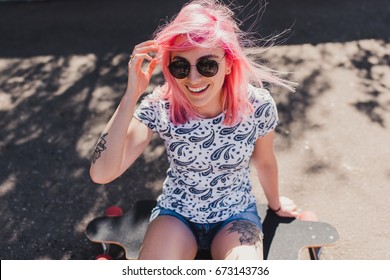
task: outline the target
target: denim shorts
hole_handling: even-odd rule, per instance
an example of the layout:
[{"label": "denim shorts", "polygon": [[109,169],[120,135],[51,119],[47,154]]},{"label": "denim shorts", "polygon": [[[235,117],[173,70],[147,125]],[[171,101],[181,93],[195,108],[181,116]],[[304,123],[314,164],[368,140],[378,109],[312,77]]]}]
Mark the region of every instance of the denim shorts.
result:
[{"label": "denim shorts", "polygon": [[156,217],[165,215],[172,216],[177,218],[185,224],[192,232],[196,238],[199,250],[210,250],[213,239],[216,235],[224,226],[233,221],[242,220],[251,222],[257,226],[262,233],[262,228],[261,219],[258,214],[256,204],[252,204],[247,207],[245,211],[234,215],[223,221],[215,223],[198,223],[190,222],[188,219],[172,210],[159,207],[160,206],[155,207],[152,211],[150,221],[154,220]]}]

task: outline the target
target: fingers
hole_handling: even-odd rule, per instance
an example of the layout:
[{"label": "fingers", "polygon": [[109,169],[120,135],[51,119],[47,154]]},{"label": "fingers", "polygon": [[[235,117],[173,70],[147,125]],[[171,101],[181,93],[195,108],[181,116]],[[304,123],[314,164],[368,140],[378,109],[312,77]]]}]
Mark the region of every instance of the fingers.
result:
[{"label": "fingers", "polygon": [[159,61],[154,55],[158,49],[156,42],[154,40],[150,40],[139,44],[135,46],[128,63],[128,87],[129,91],[136,92],[137,95],[145,91],[149,83],[153,73]]},{"label": "fingers", "polygon": [[148,45],[146,46],[136,46],[133,51],[133,55],[135,52],[135,54],[140,53],[145,53],[156,52],[158,48],[156,45]]},{"label": "fingers", "polygon": [[293,211],[287,210],[282,208],[280,211],[276,212],[276,216],[277,215],[281,217],[289,217],[293,218],[297,217],[299,213],[297,211]]},{"label": "fingers", "polygon": [[312,211],[303,211],[298,214],[296,218],[300,220],[309,221],[318,221],[318,219],[316,213]]},{"label": "fingers", "polygon": [[152,60],[152,57],[148,54],[154,53],[156,52],[158,48],[155,40],[150,40],[148,41],[144,42],[135,46],[131,56],[130,55],[131,60],[135,58],[142,59],[146,59],[150,61]]},{"label": "fingers", "polygon": [[[143,72],[150,78],[159,61],[157,58],[153,58],[153,54],[157,51],[158,48],[155,40],[150,40],[139,44],[135,46],[130,58],[128,65],[130,73],[135,73],[139,74],[139,73]],[[150,62],[146,70],[145,71],[141,70],[142,65],[145,60]]]},{"label": "fingers", "polygon": [[154,58],[149,65],[146,71],[146,73],[150,78],[152,75],[152,74],[156,67],[159,63],[158,59],[156,58]]},{"label": "fingers", "polygon": [[282,196],[280,197],[280,201],[282,205],[283,209],[287,210],[294,211],[297,209],[297,206],[294,201],[286,197]]},{"label": "fingers", "polygon": [[136,45],[135,48],[139,47],[150,46],[154,46],[152,45],[156,46],[157,44],[155,40],[149,40],[147,41],[146,41]]},{"label": "fingers", "polygon": [[296,217],[299,213],[297,208],[298,208],[294,201],[286,197],[282,196],[280,197],[281,207],[281,211],[277,213],[279,216],[288,217]]},{"label": "fingers", "polygon": [[151,56],[146,53],[147,54],[132,54],[130,57],[129,63],[129,67],[134,64],[135,64],[137,68],[141,67],[142,64],[144,60],[152,61],[154,59]]}]

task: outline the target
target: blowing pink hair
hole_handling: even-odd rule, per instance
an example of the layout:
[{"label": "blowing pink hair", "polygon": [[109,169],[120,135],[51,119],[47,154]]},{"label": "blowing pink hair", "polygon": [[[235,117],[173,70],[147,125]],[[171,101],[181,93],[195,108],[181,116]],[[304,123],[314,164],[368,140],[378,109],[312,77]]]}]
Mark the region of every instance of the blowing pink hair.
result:
[{"label": "blowing pink hair", "polygon": [[252,107],[248,99],[248,85],[252,83],[261,87],[263,82],[276,84],[292,90],[291,86],[272,71],[250,59],[244,52],[244,48],[248,45],[249,40],[244,32],[240,30],[238,25],[233,17],[234,13],[224,4],[217,0],[195,0],[186,4],[175,18],[169,23],[157,30],[155,38],[159,47],[158,54],[166,81],[161,90],[161,97],[170,101],[170,113],[173,123],[184,123],[189,119],[199,117],[199,115],[178,86],[175,80],[168,71],[171,51],[184,51],[195,47],[210,48],[222,48],[225,52],[225,59],[231,66],[231,73],[225,76],[225,80],[222,89],[222,107],[225,114],[224,124],[231,125],[236,123],[244,116],[251,112]]}]

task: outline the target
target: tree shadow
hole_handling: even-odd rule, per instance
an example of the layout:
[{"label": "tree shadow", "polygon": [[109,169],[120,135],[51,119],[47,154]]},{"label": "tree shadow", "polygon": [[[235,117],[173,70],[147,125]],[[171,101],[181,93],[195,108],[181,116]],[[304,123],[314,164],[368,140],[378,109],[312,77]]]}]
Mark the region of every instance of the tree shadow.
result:
[{"label": "tree shadow", "polygon": [[[148,181],[161,179],[167,166],[164,154],[146,163],[142,156],[134,163],[133,167],[120,178],[107,186],[94,186],[89,177],[89,157],[94,145],[83,146],[79,139],[94,139],[92,143],[98,138],[98,134],[92,131],[89,127],[98,116],[104,118],[112,113],[119,101],[123,88],[119,89],[126,81],[121,69],[127,67],[127,56],[116,58],[110,54],[101,57],[95,56],[81,62],[79,57],[43,57],[33,58],[29,61],[17,61],[2,69],[0,75],[4,77],[19,77],[10,81],[4,78],[0,84],[0,89],[8,98],[8,104],[13,109],[0,111],[1,142],[0,183],[1,214],[0,222],[3,226],[1,237],[1,259],[88,259],[97,248],[86,241],[83,231],[88,221],[104,213],[104,208],[113,204],[118,204],[125,210],[130,208],[137,199],[156,199],[157,192],[144,187]],[[108,100],[109,105],[103,110],[90,105],[96,104],[98,98]],[[160,141],[152,141],[151,148],[161,145]],[[148,172],[148,176],[144,176],[144,167],[155,172]],[[119,59],[118,65],[112,66],[113,59]],[[104,92],[109,86],[110,90]]]},{"label": "tree shadow", "polygon": [[389,41],[384,40],[377,42],[369,41],[363,42],[358,44],[358,50],[354,57],[351,60],[352,64],[358,72],[362,86],[367,97],[365,101],[359,101],[352,104],[356,109],[359,112],[367,116],[371,122],[378,124],[383,128],[386,128],[385,119],[383,115],[390,112],[390,104],[389,100],[383,100],[383,98],[390,90],[390,67],[390,55],[379,50],[387,50]]},{"label": "tree shadow", "polygon": [[[320,129],[321,126],[313,122],[308,115],[308,111],[317,103],[319,98],[327,91],[331,88],[330,82],[325,77],[321,69],[316,69],[307,76],[300,82],[296,92],[295,93],[279,94],[275,95],[279,116],[280,123],[276,129],[276,132],[283,138],[284,142],[283,147],[288,148],[292,147],[292,142],[297,139],[303,137],[305,132],[312,130]],[[297,66],[304,62],[292,61],[288,57],[289,64]],[[284,62],[281,63],[285,66]]]},{"label": "tree shadow", "polygon": [[[89,259],[99,252],[98,246],[90,243],[85,237],[83,232],[88,222],[97,216],[102,215],[107,206],[117,204],[127,211],[138,199],[154,199],[160,191],[151,184],[159,185],[168,166],[165,153],[157,152],[163,143],[156,138],[150,143],[151,158],[146,155],[140,157],[128,171],[115,181],[104,186],[94,185],[89,178],[89,158],[99,134],[118,104],[126,82],[127,57],[134,45],[149,38],[158,24],[178,11],[184,2],[179,0],[164,1],[150,0],[140,2],[123,0],[111,1],[85,1],[47,1],[38,5],[34,3],[0,3],[0,156],[0,205],[2,230],[0,234],[0,259]],[[377,38],[389,38],[387,1],[381,0],[367,8],[367,1],[340,1],[334,0],[325,2],[276,0],[270,3],[255,32],[267,36],[292,26],[295,32],[285,44],[317,44],[323,42],[343,42],[351,40]],[[281,123],[277,130],[289,147],[292,141],[309,130],[321,129],[318,125],[311,122],[308,112],[331,86],[319,68],[311,73],[301,81],[297,93],[285,95],[277,99]],[[382,114],[386,107],[379,99],[385,93],[371,86],[367,94],[369,98],[353,105],[380,126],[386,127]],[[361,70],[361,77],[369,81],[374,77],[370,60],[373,53],[362,48],[361,53],[353,59],[354,65]],[[299,67],[306,62],[302,59],[292,59],[286,56],[280,63]],[[319,163],[308,168],[307,172],[318,173],[330,168],[324,164]],[[162,78],[160,74],[153,79],[154,84],[161,83]],[[389,57],[384,55],[382,65],[389,65]],[[253,1],[238,1],[244,6]]]}]

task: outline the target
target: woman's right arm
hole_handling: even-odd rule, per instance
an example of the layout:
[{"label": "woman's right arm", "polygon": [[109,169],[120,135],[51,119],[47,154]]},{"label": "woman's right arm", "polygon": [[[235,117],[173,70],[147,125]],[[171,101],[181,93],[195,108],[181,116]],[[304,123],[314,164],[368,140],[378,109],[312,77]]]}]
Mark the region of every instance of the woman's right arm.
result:
[{"label": "woman's right arm", "polygon": [[[151,129],[132,117],[138,100],[142,93],[146,90],[153,72],[158,63],[158,59],[150,57],[148,53],[155,52],[157,48],[154,41],[148,41],[138,45],[134,48],[133,55],[129,62],[128,67],[129,74],[127,88],[118,107],[103,131],[99,139],[95,149],[90,169],[90,175],[93,181],[100,184],[108,183],[120,176],[139,156],[143,151],[150,141],[153,133]],[[142,70],[141,66],[144,60],[150,61],[146,70]]]}]

